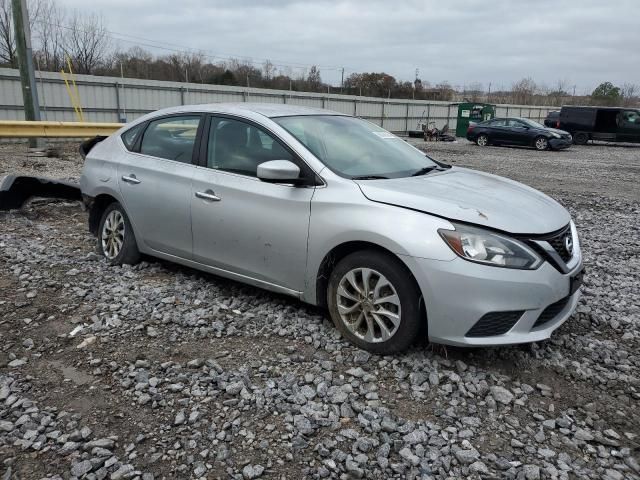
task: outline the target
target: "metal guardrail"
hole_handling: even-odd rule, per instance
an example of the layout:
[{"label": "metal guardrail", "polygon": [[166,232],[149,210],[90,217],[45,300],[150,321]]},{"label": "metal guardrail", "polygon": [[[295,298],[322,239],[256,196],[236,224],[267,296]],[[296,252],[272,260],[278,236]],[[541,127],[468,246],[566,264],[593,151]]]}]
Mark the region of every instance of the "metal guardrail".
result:
[{"label": "metal guardrail", "polygon": [[85,138],[100,135],[108,136],[121,128],[124,124],[116,123],[74,122],[42,121],[0,121],[0,138]]}]

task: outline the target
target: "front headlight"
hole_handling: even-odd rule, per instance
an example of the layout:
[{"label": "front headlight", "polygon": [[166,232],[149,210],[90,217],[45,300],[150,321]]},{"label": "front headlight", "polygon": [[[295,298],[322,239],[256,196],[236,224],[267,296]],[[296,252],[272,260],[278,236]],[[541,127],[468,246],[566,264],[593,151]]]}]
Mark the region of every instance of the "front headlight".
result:
[{"label": "front headlight", "polygon": [[526,245],[518,240],[478,228],[460,224],[454,224],[455,230],[439,229],[438,232],[451,249],[458,255],[466,260],[489,265],[508,268],[533,270],[539,267],[543,260],[538,254]]}]

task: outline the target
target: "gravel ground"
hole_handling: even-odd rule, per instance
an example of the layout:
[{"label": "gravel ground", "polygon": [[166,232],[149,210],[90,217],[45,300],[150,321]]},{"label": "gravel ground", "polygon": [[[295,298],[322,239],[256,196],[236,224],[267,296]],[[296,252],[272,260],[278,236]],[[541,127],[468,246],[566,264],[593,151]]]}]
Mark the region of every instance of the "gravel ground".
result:
[{"label": "gravel ground", "polygon": [[[537,152],[524,149],[478,147],[465,142],[420,144],[437,159],[513,177],[553,195],[571,211],[579,230],[588,272],[578,310],[548,341],[523,346],[479,349],[447,348],[422,342],[403,355],[376,358],[343,342],[324,312],[291,299],[151,258],[136,267],[110,267],[95,254],[95,241],[86,230],[86,215],[77,203],[35,201],[20,211],[0,213],[0,479],[75,478],[103,479],[202,478],[376,478],[639,479],[640,446],[640,233],[639,182],[640,147],[579,146],[563,152]],[[63,158],[27,158],[24,145],[0,145],[0,175],[17,171],[72,178],[79,174],[80,162],[71,146],[62,148]]]}]

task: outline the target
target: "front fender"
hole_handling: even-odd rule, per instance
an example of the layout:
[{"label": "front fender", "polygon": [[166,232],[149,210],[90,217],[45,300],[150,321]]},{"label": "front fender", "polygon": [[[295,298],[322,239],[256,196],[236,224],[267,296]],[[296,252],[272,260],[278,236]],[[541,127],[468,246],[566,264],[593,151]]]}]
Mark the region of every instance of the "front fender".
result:
[{"label": "front fender", "polygon": [[316,291],[318,275],[325,258],[333,249],[347,242],[366,242],[383,248],[393,253],[411,269],[410,262],[405,261],[406,257],[426,258],[436,260],[449,261],[454,259],[455,255],[437,233],[438,228],[454,229],[448,220],[404,208],[371,201],[364,197],[355,183],[341,182],[328,188],[318,188],[311,203],[311,218],[309,230],[307,269],[303,296],[306,301],[314,304],[318,302]]}]

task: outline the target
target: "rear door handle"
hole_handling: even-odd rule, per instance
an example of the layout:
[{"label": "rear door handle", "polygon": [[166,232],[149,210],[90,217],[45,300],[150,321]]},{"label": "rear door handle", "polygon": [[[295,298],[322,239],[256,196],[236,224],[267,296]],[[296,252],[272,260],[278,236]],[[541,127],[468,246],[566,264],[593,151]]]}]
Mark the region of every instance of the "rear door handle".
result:
[{"label": "rear door handle", "polygon": [[131,176],[122,176],[122,180],[128,183],[135,184],[140,184],[141,182],[142,181],[138,180],[134,174],[129,175]]},{"label": "rear door handle", "polygon": [[203,192],[199,191],[195,193],[195,197],[210,201],[221,201],[221,198],[215,195],[215,193],[211,190],[207,190]]}]

